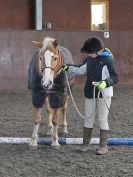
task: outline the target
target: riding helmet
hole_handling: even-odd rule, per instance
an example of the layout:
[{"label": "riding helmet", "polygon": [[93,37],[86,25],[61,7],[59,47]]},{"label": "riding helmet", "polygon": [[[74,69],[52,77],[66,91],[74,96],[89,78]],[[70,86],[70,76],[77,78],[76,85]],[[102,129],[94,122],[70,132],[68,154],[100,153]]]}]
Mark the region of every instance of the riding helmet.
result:
[{"label": "riding helmet", "polygon": [[101,39],[95,37],[91,37],[87,39],[84,43],[80,51],[83,53],[94,53],[104,48],[104,45]]}]

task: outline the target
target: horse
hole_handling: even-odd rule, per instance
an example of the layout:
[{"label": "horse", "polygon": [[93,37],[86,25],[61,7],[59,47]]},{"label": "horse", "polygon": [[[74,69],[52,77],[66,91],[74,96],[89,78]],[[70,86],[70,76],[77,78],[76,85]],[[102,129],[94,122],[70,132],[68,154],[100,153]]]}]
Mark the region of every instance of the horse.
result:
[{"label": "horse", "polygon": [[[47,135],[52,135],[52,141],[51,146],[58,148],[60,147],[60,145],[58,141],[59,139],[58,132],[59,120],[61,116],[62,118],[62,133],[68,133],[67,129],[67,125],[66,116],[68,105],[69,90],[68,90],[66,77],[65,73],[61,70],[63,64],[65,64],[69,63],[73,64],[73,61],[71,53],[64,47],[60,46],[57,40],[53,38],[49,37],[45,37],[43,41],[44,42],[40,42],[32,41],[38,48],[38,49],[33,56],[29,65],[28,72],[28,87],[31,91],[32,101],[34,112],[33,110],[34,118],[34,128],[33,132],[29,146],[35,149],[38,148],[38,131],[41,120],[41,110],[44,105],[48,114],[48,128]],[[73,85],[74,81],[74,76],[68,73],[68,79],[70,83],[71,87]]]}]

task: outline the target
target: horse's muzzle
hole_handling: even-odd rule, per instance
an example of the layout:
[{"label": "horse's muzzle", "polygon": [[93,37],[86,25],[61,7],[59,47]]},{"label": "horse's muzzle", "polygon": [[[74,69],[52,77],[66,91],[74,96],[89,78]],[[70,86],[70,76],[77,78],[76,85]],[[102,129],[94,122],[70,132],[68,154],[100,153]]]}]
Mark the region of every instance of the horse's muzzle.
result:
[{"label": "horse's muzzle", "polygon": [[47,89],[51,89],[53,86],[53,82],[51,80],[47,81],[47,82],[42,79],[41,82],[42,86]]}]

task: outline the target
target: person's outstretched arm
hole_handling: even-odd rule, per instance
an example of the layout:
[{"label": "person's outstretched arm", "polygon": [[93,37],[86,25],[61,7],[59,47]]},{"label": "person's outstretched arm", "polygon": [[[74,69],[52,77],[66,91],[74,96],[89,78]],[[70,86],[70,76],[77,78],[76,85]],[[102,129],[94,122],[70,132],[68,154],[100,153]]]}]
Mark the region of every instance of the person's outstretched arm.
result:
[{"label": "person's outstretched arm", "polygon": [[71,65],[69,64],[65,65],[62,67],[64,71],[68,71],[73,74],[76,75],[85,75],[87,70],[87,63],[86,63],[82,65]]}]

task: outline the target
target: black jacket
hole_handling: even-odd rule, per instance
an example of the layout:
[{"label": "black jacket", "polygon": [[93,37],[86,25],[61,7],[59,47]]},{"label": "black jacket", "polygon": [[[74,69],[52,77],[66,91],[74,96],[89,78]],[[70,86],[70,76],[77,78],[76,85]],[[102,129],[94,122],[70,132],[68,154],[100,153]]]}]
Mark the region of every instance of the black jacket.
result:
[{"label": "black jacket", "polygon": [[[89,98],[93,98],[93,89],[94,87],[92,83],[93,81],[98,82],[103,80],[106,82],[107,86],[107,89],[104,90],[109,93],[106,95],[109,96],[113,96],[111,92],[113,92],[112,88],[111,85],[112,86],[118,82],[118,74],[115,67],[115,62],[113,57],[112,54],[111,54],[106,51],[101,54],[101,55],[94,58],[87,57],[83,65],[75,66],[77,65],[70,65],[69,68],[70,72],[72,72],[76,75],[81,75],[86,74],[87,78],[85,85],[84,92],[85,97]],[[98,95],[98,90],[96,87],[95,95],[96,99]],[[111,88],[109,89],[108,89],[109,87]],[[100,95],[101,97],[103,96],[101,95]]]}]

